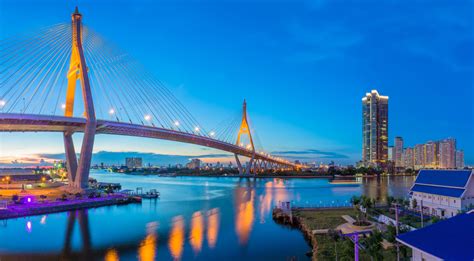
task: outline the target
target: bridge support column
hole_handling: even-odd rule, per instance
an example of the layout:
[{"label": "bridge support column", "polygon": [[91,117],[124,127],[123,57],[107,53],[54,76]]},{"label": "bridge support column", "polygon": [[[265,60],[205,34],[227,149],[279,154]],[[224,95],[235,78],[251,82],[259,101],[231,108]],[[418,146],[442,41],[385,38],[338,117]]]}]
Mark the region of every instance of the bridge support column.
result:
[{"label": "bridge support column", "polygon": [[240,159],[239,159],[237,154],[233,154],[235,155],[236,162],[238,169],[240,175],[244,174],[243,171],[244,171],[240,161]]},{"label": "bridge support column", "polygon": [[73,141],[72,137],[72,133],[66,131],[63,135],[65,150],[66,162],[67,166],[67,177],[71,187],[75,185],[73,184],[75,180],[77,169],[77,159],[76,155]]},{"label": "bridge support column", "polygon": [[72,45],[69,71],[67,76],[68,80],[65,108],[65,117],[73,117],[75,92],[77,81],[80,80],[84,104],[86,123],[79,162],[79,165],[76,158],[72,138],[72,133],[64,132],[64,139],[68,171],[69,185],[74,189],[84,189],[88,187],[88,180],[91,162],[94,141],[96,129],[96,119],[90,83],[88,76],[88,69],[86,65],[82,43],[82,17],[77,8],[72,15]]}]

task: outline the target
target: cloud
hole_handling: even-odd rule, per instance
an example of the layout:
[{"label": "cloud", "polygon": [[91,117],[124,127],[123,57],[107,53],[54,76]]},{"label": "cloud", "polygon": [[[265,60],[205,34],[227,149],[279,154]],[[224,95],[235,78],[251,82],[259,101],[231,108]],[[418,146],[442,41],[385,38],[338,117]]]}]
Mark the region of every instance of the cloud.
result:
[{"label": "cloud", "polygon": [[[288,158],[301,159],[312,159],[316,158],[327,159],[347,159],[350,157],[349,156],[337,152],[323,151],[315,149],[307,149],[303,150],[298,150],[278,151],[274,151],[273,154],[278,155],[280,155]],[[301,155],[306,155],[304,156]]]},{"label": "cloud", "polygon": [[[159,165],[178,164],[186,164],[191,158],[210,159],[217,159],[228,158],[232,156],[231,154],[226,154],[222,153],[216,154],[182,155],[169,155],[153,153],[139,152],[134,151],[124,152],[100,151],[93,154],[92,160],[92,164],[98,164],[102,163],[107,164],[115,164],[119,165],[125,163],[125,158],[130,157],[141,157],[144,164],[150,163]],[[0,158],[0,167],[27,167],[40,165],[41,166],[50,166],[54,161],[65,160],[65,153],[54,153],[50,154],[44,153],[46,154],[31,155],[18,158]]]}]

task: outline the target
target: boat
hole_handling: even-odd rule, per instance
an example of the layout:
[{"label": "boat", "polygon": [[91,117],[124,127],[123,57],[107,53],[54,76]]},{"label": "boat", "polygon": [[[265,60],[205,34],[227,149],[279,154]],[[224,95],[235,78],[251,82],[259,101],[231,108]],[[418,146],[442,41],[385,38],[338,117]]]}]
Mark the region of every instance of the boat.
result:
[{"label": "boat", "polygon": [[160,195],[160,193],[155,189],[151,189],[151,190],[143,194],[141,194],[141,197],[144,198],[150,199],[154,198],[158,198]]}]

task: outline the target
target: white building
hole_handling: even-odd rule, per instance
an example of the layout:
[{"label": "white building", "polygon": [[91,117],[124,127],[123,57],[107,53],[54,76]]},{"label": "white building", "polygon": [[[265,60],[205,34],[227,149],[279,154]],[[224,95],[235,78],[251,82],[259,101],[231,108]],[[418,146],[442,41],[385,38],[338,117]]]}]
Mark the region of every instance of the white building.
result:
[{"label": "white building", "polygon": [[472,170],[420,170],[415,182],[411,190],[411,200],[416,199],[417,210],[422,208],[424,213],[438,216],[444,218],[454,216],[463,210],[467,210],[472,208],[474,204],[474,175]]}]

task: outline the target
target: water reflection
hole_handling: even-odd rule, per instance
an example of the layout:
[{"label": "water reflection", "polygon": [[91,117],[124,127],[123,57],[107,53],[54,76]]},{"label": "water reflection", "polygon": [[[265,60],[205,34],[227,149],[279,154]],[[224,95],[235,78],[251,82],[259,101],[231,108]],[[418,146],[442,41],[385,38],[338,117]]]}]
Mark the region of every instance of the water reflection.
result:
[{"label": "water reflection", "polygon": [[151,261],[155,260],[156,255],[157,243],[157,236],[156,231],[158,226],[158,222],[151,222],[147,224],[147,234],[143,240],[141,242],[138,250],[138,254],[139,260],[146,261]]},{"label": "water reflection", "polygon": [[207,236],[208,244],[209,248],[213,249],[215,247],[217,240],[219,228],[220,217],[219,208],[215,208],[208,211],[207,232]]},{"label": "water reflection", "polygon": [[276,178],[271,181],[265,182],[265,190],[263,194],[259,198],[260,206],[259,210],[260,218],[260,223],[265,223],[265,217],[267,217],[271,210],[272,206],[277,203],[287,201],[289,200],[289,196],[283,179]]},{"label": "water reflection", "polygon": [[82,250],[79,252],[87,258],[91,253],[91,240],[88,215],[86,209],[81,210],[73,211],[68,212],[67,224],[65,242],[64,240],[63,255],[66,257],[71,256],[72,252],[71,242],[73,234],[74,226],[77,219],[79,224],[79,230],[81,234],[80,238],[82,239]]},{"label": "water reflection", "polygon": [[[11,220],[0,221],[0,258],[12,256],[14,260],[29,256],[46,256],[50,259],[79,260],[162,260],[173,259],[223,260],[231,255],[237,258],[258,260],[271,259],[287,259],[296,256],[298,260],[304,260],[307,246],[300,232],[283,229],[271,220],[272,207],[282,201],[290,201],[294,204],[340,202],[345,202],[353,195],[366,194],[374,198],[385,199],[386,193],[398,197],[406,194],[413,181],[414,177],[378,178],[364,179],[361,185],[349,186],[329,184],[325,179],[278,179],[228,178],[224,179],[206,178],[165,178],[128,176],[107,173],[100,176],[99,180],[107,182],[120,182],[129,188],[140,186],[159,189],[162,194],[161,200],[146,200],[141,204],[108,207]],[[259,240],[268,236],[271,235],[271,240]],[[51,240],[51,235],[60,235]]]},{"label": "water reflection", "polygon": [[116,250],[112,248],[113,249],[108,249],[105,255],[104,260],[107,261],[119,261],[119,255],[117,251],[118,250]]},{"label": "water reflection", "polygon": [[178,216],[173,218],[171,231],[170,232],[168,247],[169,247],[170,253],[175,260],[179,260],[181,257],[183,250],[184,246],[185,224],[183,216]]},{"label": "water reflection", "polygon": [[192,214],[191,224],[190,239],[189,237],[190,244],[193,249],[194,253],[197,254],[201,251],[203,239],[204,223],[203,216],[201,212],[202,211],[198,211]]},{"label": "water reflection", "polygon": [[238,238],[240,245],[246,245],[248,241],[250,233],[252,229],[254,220],[254,204],[255,190],[252,188],[237,187],[235,191],[235,210],[236,208],[235,228]]}]

